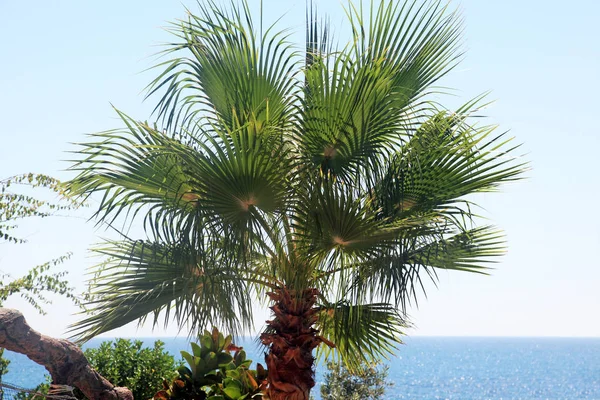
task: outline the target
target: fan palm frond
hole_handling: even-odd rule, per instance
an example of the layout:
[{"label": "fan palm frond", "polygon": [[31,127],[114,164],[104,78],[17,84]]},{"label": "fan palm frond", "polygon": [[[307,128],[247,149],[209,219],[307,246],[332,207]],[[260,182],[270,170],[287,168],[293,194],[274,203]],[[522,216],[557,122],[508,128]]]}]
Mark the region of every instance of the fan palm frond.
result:
[{"label": "fan palm frond", "polygon": [[437,269],[464,271],[486,274],[490,265],[494,264],[496,259],[505,253],[506,245],[503,233],[494,227],[486,226],[452,234],[448,232],[444,235],[438,233],[404,238],[401,244],[387,253],[382,253],[380,257],[371,259],[354,269],[354,280],[350,288],[344,289],[357,301],[362,299],[375,298],[398,305],[405,313],[410,302],[417,302],[419,293],[425,293],[424,279],[429,279],[437,284]]},{"label": "fan palm frond", "polygon": [[108,259],[90,272],[96,276],[91,280],[89,308],[90,315],[74,325],[71,331],[83,341],[136,320],[143,322],[148,315],[153,315],[154,326],[163,318],[166,325],[173,317],[182,328],[187,326],[192,333],[211,324],[222,326],[232,332],[240,332],[251,327],[252,321],[251,295],[250,284],[256,281],[267,287],[270,283],[252,275],[246,280],[243,276],[218,264],[220,248],[214,247],[211,254],[202,254],[186,245],[167,245],[142,241],[125,240],[107,242],[94,250]]},{"label": "fan palm frond", "polygon": [[244,2],[239,6],[232,3],[230,11],[222,10],[212,0],[199,4],[200,12],[193,14],[188,12],[188,19],[175,24],[171,30],[182,42],[168,47],[166,55],[186,49],[188,56],[174,58],[155,66],[164,70],[149,86],[148,97],[166,88],[155,110],[168,128],[177,128],[196,123],[196,117],[206,116],[215,117],[229,129],[235,129],[240,126],[248,126],[259,131],[265,126],[288,127],[292,117],[292,107],[297,89],[297,82],[293,79],[299,59],[287,39],[290,34],[286,31],[276,32],[274,26],[268,27],[260,38],[250,15],[248,4]]},{"label": "fan palm frond", "polygon": [[317,325],[322,336],[335,345],[334,349],[324,345],[319,348],[318,357],[325,358],[332,356],[343,360],[344,364],[350,368],[357,368],[365,362],[388,357],[393,354],[401,340],[402,331],[408,324],[392,305],[383,303],[353,305],[343,301],[334,304],[320,306]]},{"label": "fan palm frond", "polygon": [[306,82],[302,104],[302,129],[296,140],[308,162],[320,167],[322,173],[354,177],[361,167],[366,174],[380,167],[381,158],[412,133],[428,105],[421,100],[433,83],[453,67],[459,57],[460,20],[455,13],[449,13],[438,1],[420,6],[416,1],[403,3],[383,2],[376,8],[372,2],[369,21],[362,8],[357,8],[350,4],[347,14],[352,26],[353,40],[346,48],[326,54],[326,29],[319,44],[315,18],[310,22],[307,48],[314,52],[305,71]]},{"label": "fan palm frond", "polygon": [[496,127],[470,125],[468,117],[472,111],[464,113],[460,112],[452,114],[442,112],[435,114],[420,127],[412,138],[391,160],[373,189],[373,206],[377,209],[380,218],[398,218],[425,210],[435,210],[450,215],[458,213],[471,215],[472,211],[460,207],[469,203],[465,196],[480,192],[493,191],[503,183],[521,179],[528,166],[526,162],[520,161],[514,154],[519,145],[511,145],[512,138],[505,138],[505,134],[495,134]]}]

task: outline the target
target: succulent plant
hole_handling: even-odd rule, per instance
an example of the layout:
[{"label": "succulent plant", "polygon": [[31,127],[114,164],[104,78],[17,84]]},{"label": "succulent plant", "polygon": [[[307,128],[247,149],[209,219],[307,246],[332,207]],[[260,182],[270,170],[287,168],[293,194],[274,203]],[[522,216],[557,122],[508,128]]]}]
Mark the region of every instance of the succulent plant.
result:
[{"label": "succulent plant", "polygon": [[177,371],[179,376],[171,382],[163,381],[163,389],[155,394],[153,400],[175,400],[180,399],[203,400],[229,400],[258,399],[263,397],[266,387],[267,370],[259,363],[256,370],[249,369],[252,361],[246,358],[246,352],[240,347],[235,346],[230,335],[226,337],[215,328],[211,332],[206,331],[198,339],[200,344],[191,343],[192,353],[181,351],[183,357],[189,365],[180,367]]}]

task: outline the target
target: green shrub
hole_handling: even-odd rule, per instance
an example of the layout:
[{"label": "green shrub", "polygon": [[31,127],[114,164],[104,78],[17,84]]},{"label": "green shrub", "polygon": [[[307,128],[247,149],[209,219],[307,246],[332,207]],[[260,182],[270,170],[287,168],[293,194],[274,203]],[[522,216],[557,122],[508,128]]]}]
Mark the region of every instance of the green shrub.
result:
[{"label": "green shrub", "polygon": [[200,345],[191,342],[192,353],[181,351],[182,355],[188,363],[187,367],[182,365],[178,370],[178,376],[172,382],[164,381],[162,390],[155,394],[154,400],[246,400],[262,398],[266,387],[267,372],[259,363],[256,370],[249,369],[252,361],[246,358],[246,353],[242,348],[234,345],[231,336],[225,337],[214,327],[212,332],[206,332],[198,338]]},{"label": "green shrub", "polygon": [[50,390],[51,379],[49,375],[45,375],[45,382],[38,385],[33,389],[29,392],[21,392],[15,395],[14,398],[16,400],[42,400],[46,398],[45,395],[48,394],[49,388]]},{"label": "green shrub", "polygon": [[386,388],[393,385],[393,384],[386,381],[389,367],[376,363],[369,365],[363,365],[360,370],[354,373],[341,364],[329,362],[327,366],[329,372],[325,374],[325,382],[321,387],[321,394],[322,400],[372,400],[383,399]]},{"label": "green shrub", "polygon": [[174,357],[164,350],[164,343],[159,340],[155,341],[153,348],[144,348],[141,340],[132,341],[127,339],[117,339],[113,341],[104,341],[99,348],[88,349],[84,352],[91,365],[104,377],[109,380],[112,384],[129,388],[136,400],[144,400],[152,398],[155,392],[161,387],[163,380],[171,380],[177,376],[176,369],[182,364],[175,362]]}]

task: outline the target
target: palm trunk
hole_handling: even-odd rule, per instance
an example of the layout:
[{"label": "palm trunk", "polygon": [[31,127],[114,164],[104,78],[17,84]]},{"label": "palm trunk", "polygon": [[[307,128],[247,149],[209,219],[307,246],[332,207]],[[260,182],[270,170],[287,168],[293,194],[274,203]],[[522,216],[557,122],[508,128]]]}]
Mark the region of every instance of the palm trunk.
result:
[{"label": "palm trunk", "polygon": [[269,346],[269,351],[265,358],[268,369],[268,395],[271,400],[309,400],[310,391],[315,385],[313,365],[315,360],[312,352],[320,343],[328,341],[318,335],[318,331],[312,327],[317,320],[315,304],[318,292],[316,289],[306,289],[299,293],[283,288],[268,294],[274,305],[270,307],[274,316],[273,321],[267,321],[268,331],[260,336],[262,343]]}]

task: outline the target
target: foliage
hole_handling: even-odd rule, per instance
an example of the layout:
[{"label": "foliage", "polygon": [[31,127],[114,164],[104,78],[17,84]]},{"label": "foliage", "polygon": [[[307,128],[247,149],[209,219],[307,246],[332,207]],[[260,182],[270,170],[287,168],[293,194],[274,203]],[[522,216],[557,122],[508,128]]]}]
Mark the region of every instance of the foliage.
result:
[{"label": "foliage", "polygon": [[50,375],[45,375],[45,382],[41,383],[31,390],[32,391],[18,393],[15,397],[16,400],[40,400],[45,399],[44,395],[48,394],[50,387],[52,381]]},{"label": "foliage", "polygon": [[[12,231],[18,226],[14,222],[28,217],[48,217],[57,211],[71,209],[79,205],[65,194],[62,182],[46,175],[29,173],[0,180],[0,242],[25,243],[24,239],[12,235]],[[77,299],[73,294],[68,282],[64,277],[66,272],[50,273],[51,267],[61,264],[69,258],[71,253],[55,259],[33,268],[23,277],[10,280],[10,275],[0,273],[0,306],[10,295],[19,294],[23,297],[40,313],[45,313],[40,304],[51,304],[43,295],[43,291],[63,295],[78,303]],[[60,201],[56,203],[38,199],[32,196],[12,191],[8,188],[26,186],[32,188],[46,188],[60,196]]]},{"label": "foliage", "polygon": [[370,364],[363,364],[360,369],[353,371],[348,370],[343,364],[332,362],[328,362],[327,366],[328,370],[325,376],[325,382],[321,387],[321,396],[322,400],[372,400],[383,399],[387,387],[393,386],[393,384],[386,381],[389,367],[378,363]]},{"label": "foliage", "polygon": [[70,282],[64,278],[67,273],[63,271],[54,273],[50,273],[50,269],[70,258],[70,254],[66,255],[37,266],[28,271],[27,274],[19,278],[13,279],[5,283],[4,280],[11,277],[6,274],[0,274],[0,306],[10,295],[19,294],[29,302],[39,313],[44,315],[45,311],[40,304],[52,304],[43,294],[45,292],[58,294],[70,299],[78,305],[79,300],[73,293],[73,288],[69,286]]},{"label": "foliage", "polygon": [[8,367],[10,363],[11,362],[7,359],[3,357],[4,351],[5,350],[0,348],[0,382],[2,381],[2,377],[7,373],[8,373]]},{"label": "foliage", "polygon": [[261,398],[266,385],[267,372],[259,363],[256,370],[249,370],[252,360],[247,360],[245,351],[241,348],[233,345],[231,336],[225,337],[214,327],[212,332],[205,331],[199,338],[200,345],[192,343],[192,354],[181,350],[182,355],[189,365],[178,368],[178,377],[171,382],[163,381],[164,389],[155,394],[154,400],[181,399],[236,400]]},{"label": "foliage", "polygon": [[511,139],[472,119],[486,103],[479,97],[452,111],[431,101],[435,83],[457,64],[461,55],[461,18],[441,1],[372,1],[369,6],[349,4],[346,12],[352,33],[350,42],[336,50],[330,30],[312,11],[307,12],[306,52],[301,55],[289,41],[289,31],[254,23],[247,2],[221,9],[212,1],[200,2],[198,13],[171,25],[176,39],[163,53],[170,58],[156,66],[160,70],[149,86],[149,96],[158,96],[155,125],[138,121],[117,110],[123,128],[94,134],[79,146],[73,169],[79,174],[68,183],[69,193],[84,198],[97,194],[100,203],[93,217],[107,224],[118,218],[143,222],[146,236],[138,240],[127,236],[100,244],[95,250],[106,258],[93,272],[91,313],[75,325],[74,332],[86,339],[151,315],[155,325],[163,318],[197,331],[214,324],[234,333],[251,328],[256,297],[270,305],[275,314],[262,338],[278,366],[269,368],[270,387],[305,393],[312,385],[313,346],[322,357],[332,354],[354,369],[366,360],[387,357],[399,344],[409,304],[416,301],[427,278],[437,283],[437,269],[483,273],[505,250],[504,234],[493,226],[479,226],[472,194],[495,191],[502,184],[520,179],[527,165],[517,159]]},{"label": "foliage", "polygon": [[[0,180],[0,243],[4,242],[20,244],[27,242],[23,239],[15,236],[11,232],[18,227],[14,222],[28,217],[48,217],[57,211],[75,208],[79,204],[66,196],[61,182],[46,175],[29,173]],[[18,294],[25,299],[41,314],[45,314],[42,304],[52,304],[45,296],[45,293],[52,293],[64,296],[79,304],[79,300],[73,293],[73,289],[65,278],[66,272],[50,272],[51,268],[69,259],[71,255],[70,253],[32,268],[22,277],[14,278],[0,271],[0,306],[12,295]],[[9,188],[19,187],[46,188],[60,196],[60,201],[56,203],[38,199],[32,196],[17,192],[13,192]],[[4,349],[0,349],[0,380],[8,371],[8,360],[2,357]]]},{"label": "foliage", "polygon": [[[12,235],[12,231],[18,227],[13,221],[29,217],[48,217],[57,211],[70,209],[77,206],[78,204],[65,195],[63,184],[58,180],[47,175],[28,173],[29,174],[18,175],[0,180],[0,239],[8,242],[19,243],[25,243],[24,239]],[[48,189],[60,196],[60,202],[55,203],[39,199],[29,195],[8,190],[11,187],[25,186],[33,189],[39,187]]]},{"label": "foliage", "polygon": [[[150,399],[164,379],[171,379],[176,375],[175,371],[179,364],[175,362],[174,357],[164,350],[164,342],[157,340],[152,348],[143,347],[143,342],[139,340],[132,341],[128,339],[117,339],[113,341],[103,341],[98,348],[86,349],[84,353],[90,364],[97,372],[116,386],[122,386],[130,389],[135,399]],[[77,397],[85,398],[79,391]]]}]

